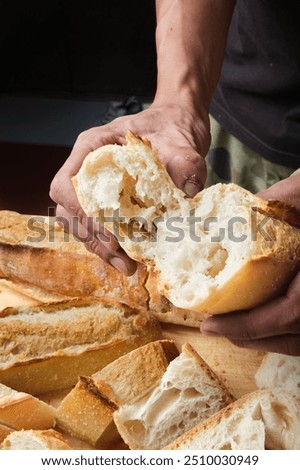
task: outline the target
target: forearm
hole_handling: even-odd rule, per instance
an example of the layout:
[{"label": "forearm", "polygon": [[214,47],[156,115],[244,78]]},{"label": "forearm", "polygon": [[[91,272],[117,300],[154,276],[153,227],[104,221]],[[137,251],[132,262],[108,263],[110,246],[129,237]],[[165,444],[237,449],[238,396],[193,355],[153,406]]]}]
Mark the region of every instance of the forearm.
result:
[{"label": "forearm", "polygon": [[183,101],[188,104],[199,106],[195,103],[201,103],[201,110],[208,112],[209,105],[220,74],[229,26],[234,6],[236,0],[156,0],[157,24],[156,36],[158,69],[157,93],[155,99],[158,103]]}]

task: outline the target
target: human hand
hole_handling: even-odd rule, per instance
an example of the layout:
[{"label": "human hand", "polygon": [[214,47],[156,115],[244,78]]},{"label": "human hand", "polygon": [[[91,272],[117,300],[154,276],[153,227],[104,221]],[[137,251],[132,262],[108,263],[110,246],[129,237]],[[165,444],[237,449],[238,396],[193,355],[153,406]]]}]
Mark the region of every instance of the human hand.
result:
[{"label": "human hand", "polygon": [[[289,286],[285,294],[278,298],[265,304],[247,311],[241,311],[223,315],[210,316],[202,322],[201,328],[201,332],[206,335],[217,336],[224,336],[237,346],[291,355],[300,356],[300,270]],[[292,205],[300,210],[300,174],[296,173],[287,178],[277,183],[268,189],[258,194],[262,198],[271,200],[279,200]]]},{"label": "human hand", "polygon": [[139,135],[148,137],[153,147],[159,149],[159,157],[176,185],[186,193],[189,197],[193,197],[203,187],[206,177],[206,169],[204,159],[209,147],[210,139],[208,117],[201,118],[197,112],[180,105],[154,104],[149,109],[137,114],[118,118],[106,125],[90,129],[80,134],[69,157],[54,178],[51,185],[50,196],[57,204],[57,219],[70,231],[84,242],[87,249],[93,252],[122,272],[128,275],[133,274],[136,268],[136,263],[126,255],[119,245],[116,239],[93,219],[87,216],[79,205],[71,179],[79,170],[86,155],[93,150],[107,144],[115,143],[120,144],[125,144],[125,134],[129,130]]}]

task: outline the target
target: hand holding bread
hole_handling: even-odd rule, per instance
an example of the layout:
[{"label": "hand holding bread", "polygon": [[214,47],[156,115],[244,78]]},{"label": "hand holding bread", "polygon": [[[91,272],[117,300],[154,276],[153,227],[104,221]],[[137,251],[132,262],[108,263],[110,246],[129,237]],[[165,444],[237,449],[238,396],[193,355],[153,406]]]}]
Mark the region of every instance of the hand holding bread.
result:
[{"label": "hand holding bread", "polygon": [[126,145],[107,145],[89,154],[73,181],[79,200],[87,215],[95,217],[116,235],[127,254],[146,265],[155,277],[159,292],[177,307],[192,310],[200,315],[226,313],[237,310],[253,308],[272,299],[284,291],[299,266],[300,259],[299,255],[300,231],[281,218],[283,212],[278,210],[278,205],[269,203],[234,184],[223,185],[219,184],[203,190],[193,199],[186,199],[184,193],[177,188],[157,157],[157,153],[148,141],[128,132]]},{"label": "hand holding bread", "polygon": [[70,179],[77,173],[84,159],[89,152],[107,144],[123,144],[125,135],[128,129],[132,129],[136,133],[140,135],[148,135],[154,145],[160,148],[160,157],[176,185],[183,190],[191,197],[203,188],[206,176],[206,169],[204,159],[209,147],[209,131],[208,118],[203,119],[196,108],[187,111],[187,106],[164,103],[160,104],[157,100],[150,108],[136,115],[121,117],[104,126],[92,128],[80,134],[68,159],[52,181],[50,196],[57,204],[57,214],[65,224],[70,231],[74,230],[74,219],[79,220],[79,232],[84,241],[87,248],[127,275],[134,272],[136,265],[131,258],[126,255],[113,238],[98,225],[92,224],[79,204]]},{"label": "hand holding bread", "polygon": [[[221,335],[226,337],[240,347],[250,348],[291,355],[300,356],[300,272],[298,272],[288,287],[288,289],[275,299],[262,305],[247,311],[240,311],[229,315],[227,319],[212,317],[204,321],[201,327],[201,331],[206,334]],[[300,209],[300,173],[296,173],[274,185],[260,194],[260,196],[270,200],[277,198],[299,211]],[[292,224],[299,227],[299,212],[294,211],[295,216],[291,220]],[[299,259],[299,240],[298,245],[295,246],[297,255]]]}]

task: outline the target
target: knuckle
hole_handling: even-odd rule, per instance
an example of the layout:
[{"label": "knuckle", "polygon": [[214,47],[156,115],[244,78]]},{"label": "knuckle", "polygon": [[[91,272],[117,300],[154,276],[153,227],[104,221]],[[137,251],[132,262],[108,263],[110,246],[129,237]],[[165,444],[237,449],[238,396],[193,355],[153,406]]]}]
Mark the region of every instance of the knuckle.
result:
[{"label": "knuckle", "polygon": [[285,312],[282,316],[282,329],[286,331],[284,332],[295,334],[295,332],[300,332],[300,308],[299,303],[293,302],[292,301],[292,305],[289,305]]},{"label": "knuckle", "polygon": [[50,188],[49,193],[50,197],[53,201],[58,203],[59,201],[61,189],[62,185],[61,176],[58,172],[54,177],[50,185]]}]

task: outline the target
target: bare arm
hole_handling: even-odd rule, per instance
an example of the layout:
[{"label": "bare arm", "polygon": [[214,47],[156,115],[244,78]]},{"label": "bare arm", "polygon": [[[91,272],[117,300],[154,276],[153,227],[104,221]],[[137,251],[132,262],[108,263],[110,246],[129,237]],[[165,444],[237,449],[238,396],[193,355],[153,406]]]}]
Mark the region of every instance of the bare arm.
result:
[{"label": "bare arm", "polygon": [[113,238],[98,225],[87,219],[77,200],[70,178],[77,173],[86,155],[92,150],[109,143],[124,143],[124,136],[128,129],[142,136],[147,136],[157,149],[162,160],[176,185],[192,197],[202,188],[206,177],[206,169],[204,159],[209,147],[210,139],[208,116],[208,107],[220,72],[225,46],[227,32],[234,4],[234,0],[157,0],[157,29],[158,81],[157,92],[153,103],[149,109],[138,114],[119,118],[104,126],[92,128],[80,134],[69,157],[52,182],[50,196],[57,204],[57,214],[72,232],[75,226],[85,243],[86,247],[126,274],[132,274],[136,267],[135,262],[129,259]]}]

